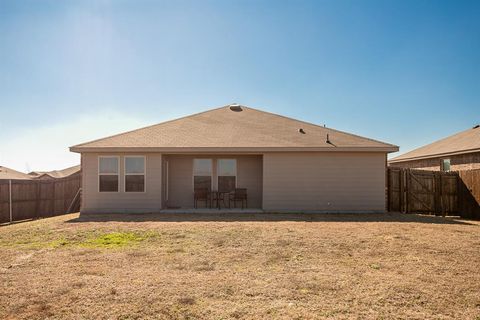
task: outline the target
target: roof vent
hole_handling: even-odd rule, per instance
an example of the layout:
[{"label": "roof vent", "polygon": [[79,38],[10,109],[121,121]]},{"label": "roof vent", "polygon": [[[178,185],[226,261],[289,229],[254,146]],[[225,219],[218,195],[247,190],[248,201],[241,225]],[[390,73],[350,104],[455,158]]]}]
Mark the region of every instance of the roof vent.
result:
[{"label": "roof vent", "polygon": [[306,133],[303,128],[299,128],[298,131],[298,132],[302,134],[306,134]]},{"label": "roof vent", "polygon": [[480,126],[480,124],[478,124],[474,126],[473,129],[479,128]]},{"label": "roof vent", "polygon": [[243,111],[243,110],[239,104],[235,103],[229,105],[230,110],[235,112],[239,112]]}]

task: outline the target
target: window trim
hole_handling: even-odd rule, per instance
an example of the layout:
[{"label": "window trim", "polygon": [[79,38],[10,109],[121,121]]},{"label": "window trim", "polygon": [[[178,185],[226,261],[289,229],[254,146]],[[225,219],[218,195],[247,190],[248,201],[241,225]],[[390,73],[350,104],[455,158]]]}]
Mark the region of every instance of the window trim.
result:
[{"label": "window trim", "polygon": [[[146,156],[144,155],[126,155],[128,156],[124,156],[124,185],[123,192],[126,193],[146,193],[147,176],[146,173]],[[143,175],[144,177],[144,190],[142,191],[126,191],[126,176],[129,175]],[[128,174],[126,170],[126,159],[128,158],[143,158],[144,167],[143,174],[138,173]]]},{"label": "window trim", "polygon": [[[114,155],[100,155],[102,156],[98,156],[97,165],[97,179],[98,187],[97,189],[98,193],[119,193],[120,191],[120,185],[119,187],[120,181],[120,156]],[[117,191],[100,191],[100,176],[103,175],[116,175],[118,178],[118,182]],[[100,173],[100,159],[102,158],[116,158],[117,160],[117,172],[116,174],[112,173]]]},{"label": "window trim", "polygon": [[[443,172],[448,172],[452,171],[451,168],[451,158],[441,158],[440,161],[440,170]],[[444,165],[444,161],[447,160],[448,160],[449,164],[449,170],[447,171],[445,170]]]},{"label": "window trim", "polygon": [[[235,178],[235,188],[237,188],[238,177],[237,172],[237,166],[238,162],[236,158],[221,158],[215,160],[217,161],[216,165],[217,169],[216,173],[217,181],[217,189],[219,185],[219,177],[225,175],[219,175],[219,166],[220,160],[234,160],[235,162],[235,175],[233,175]],[[233,177],[231,176],[225,176],[228,177]]]},{"label": "window trim", "polygon": [[195,175],[195,160],[201,160],[203,159],[210,160],[211,164],[211,175],[210,173],[211,183],[210,190],[213,190],[213,178],[214,174],[213,170],[214,166],[214,159],[212,158],[193,158],[192,163],[192,190],[195,191],[195,182],[194,177],[197,176],[203,176],[201,175]]}]

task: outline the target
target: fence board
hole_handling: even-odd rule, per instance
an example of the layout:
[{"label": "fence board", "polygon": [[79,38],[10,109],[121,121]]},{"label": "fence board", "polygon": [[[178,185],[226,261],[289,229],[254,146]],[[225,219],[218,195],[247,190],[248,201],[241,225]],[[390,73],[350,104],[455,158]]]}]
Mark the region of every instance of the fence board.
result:
[{"label": "fence board", "polygon": [[466,218],[480,219],[480,169],[455,172],[444,172],[419,170],[389,167],[387,172],[388,182],[388,192],[387,207],[389,211],[429,213],[433,214],[442,215],[456,214]]},{"label": "fence board", "polygon": [[[53,216],[67,213],[68,208],[81,186],[81,172],[69,177],[52,180],[12,180],[12,215],[13,221]],[[0,223],[2,223],[10,221],[9,212],[9,180],[0,180]]]},{"label": "fence board", "polygon": [[389,211],[393,211],[398,212],[403,211],[402,204],[402,195],[403,185],[402,180],[403,178],[401,169],[392,168],[391,170],[388,170],[387,178],[388,180],[388,188],[387,192],[388,198],[387,206]]},{"label": "fence board", "polygon": [[420,172],[409,170],[407,172],[408,186],[409,184],[408,190],[409,204],[409,210],[415,212],[435,212],[435,175],[429,172]]},{"label": "fence board", "polygon": [[458,171],[459,176],[458,185],[459,211],[463,213],[465,218],[476,219],[480,219],[480,169],[476,169],[472,170]]}]

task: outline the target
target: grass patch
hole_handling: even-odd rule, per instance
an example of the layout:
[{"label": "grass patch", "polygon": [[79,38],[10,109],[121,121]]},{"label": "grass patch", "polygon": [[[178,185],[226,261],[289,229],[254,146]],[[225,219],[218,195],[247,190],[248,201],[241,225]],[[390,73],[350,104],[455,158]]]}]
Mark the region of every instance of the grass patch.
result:
[{"label": "grass patch", "polygon": [[144,234],[132,232],[113,232],[105,234],[96,237],[92,239],[88,239],[79,245],[86,247],[107,248],[117,248],[133,246],[143,241],[153,237],[155,235],[151,233],[144,233]]},{"label": "grass patch", "polygon": [[378,264],[373,263],[371,265],[370,263],[370,267],[373,269],[378,270],[382,267]]},{"label": "grass patch", "polygon": [[79,231],[72,233],[57,234],[52,232],[27,233],[14,235],[14,241],[9,242],[0,240],[0,247],[9,247],[14,246],[26,249],[53,249],[78,247],[87,248],[122,248],[134,246],[146,240],[155,238],[159,234],[155,232],[123,231],[106,232],[100,233],[97,231]]},{"label": "grass patch", "polygon": [[70,241],[66,240],[65,238],[61,238],[61,239],[54,240],[50,242],[47,243],[47,247],[55,248],[64,247],[70,245]]}]

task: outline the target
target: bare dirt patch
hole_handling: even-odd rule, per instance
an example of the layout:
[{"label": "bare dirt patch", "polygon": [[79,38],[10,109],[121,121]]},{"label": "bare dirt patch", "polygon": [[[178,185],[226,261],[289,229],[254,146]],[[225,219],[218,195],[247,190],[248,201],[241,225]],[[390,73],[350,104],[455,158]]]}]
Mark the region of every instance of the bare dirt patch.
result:
[{"label": "bare dirt patch", "polygon": [[170,319],[348,319],[353,318],[412,319],[480,319],[480,223],[425,216],[392,214],[380,215],[186,215],[113,215],[82,217],[75,214],[0,227],[0,318],[21,319],[140,319],[147,318]]}]

